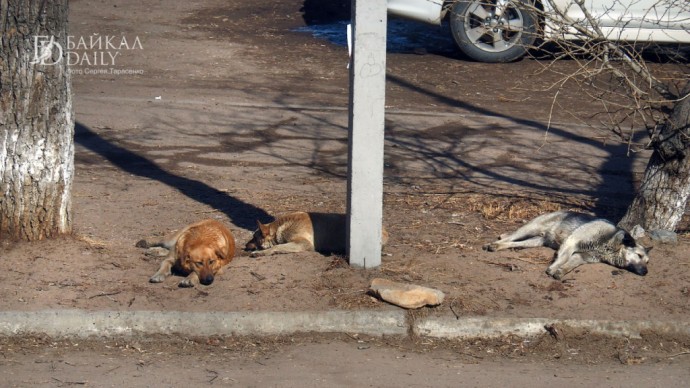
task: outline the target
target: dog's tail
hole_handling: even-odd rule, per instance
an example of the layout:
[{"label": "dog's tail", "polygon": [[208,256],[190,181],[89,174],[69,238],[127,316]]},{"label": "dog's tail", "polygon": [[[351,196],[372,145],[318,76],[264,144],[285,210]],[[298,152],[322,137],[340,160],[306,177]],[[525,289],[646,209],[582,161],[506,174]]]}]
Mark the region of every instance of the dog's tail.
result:
[{"label": "dog's tail", "polygon": [[138,241],[135,246],[139,248],[146,248],[146,249],[154,247],[162,247],[167,249],[171,249],[174,247],[176,240],[160,240],[160,237],[156,238],[145,238]]},{"label": "dog's tail", "polygon": [[149,237],[139,240],[135,245],[136,247],[143,248],[161,247],[165,248],[169,250],[174,247],[179,237],[187,228],[184,229],[176,233],[171,237],[167,239],[162,239],[159,237]]}]

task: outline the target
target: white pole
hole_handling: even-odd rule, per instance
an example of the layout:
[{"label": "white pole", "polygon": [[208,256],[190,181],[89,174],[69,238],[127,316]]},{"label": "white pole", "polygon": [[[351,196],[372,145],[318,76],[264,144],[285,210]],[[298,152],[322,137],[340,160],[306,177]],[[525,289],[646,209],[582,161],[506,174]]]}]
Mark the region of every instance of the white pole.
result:
[{"label": "white pole", "polygon": [[357,267],[371,268],[378,267],[381,262],[381,247],[383,180],[384,121],[385,99],[387,0],[352,0],[353,30],[353,47],[350,68],[349,137],[348,178],[348,249],[350,264]]}]

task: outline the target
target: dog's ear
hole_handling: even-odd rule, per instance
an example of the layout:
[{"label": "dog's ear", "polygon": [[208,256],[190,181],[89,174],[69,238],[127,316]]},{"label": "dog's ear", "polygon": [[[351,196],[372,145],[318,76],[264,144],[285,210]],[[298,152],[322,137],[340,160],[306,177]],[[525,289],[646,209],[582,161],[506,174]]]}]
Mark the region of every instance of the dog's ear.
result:
[{"label": "dog's ear", "polygon": [[611,239],[612,245],[615,246],[621,245],[624,243],[626,236],[627,233],[623,230],[618,230]]},{"label": "dog's ear", "polygon": [[644,247],[646,253],[648,254],[654,247],[655,246],[651,246],[647,247]]},{"label": "dog's ear", "polygon": [[226,253],[221,249],[216,249],[215,253],[218,258],[224,261],[227,257]]},{"label": "dog's ear", "polygon": [[635,247],[637,244],[635,239],[628,231],[624,232],[624,237],[622,243],[627,247]]},{"label": "dog's ear", "polygon": [[265,225],[261,223],[257,220],[257,224],[259,229],[264,237],[269,235],[270,234],[270,230],[268,225]]},{"label": "dog's ear", "polygon": [[184,236],[181,236],[176,243],[174,247],[171,248],[175,250],[175,256],[178,260],[182,261],[186,260],[185,255],[185,246],[184,242],[185,242]]}]

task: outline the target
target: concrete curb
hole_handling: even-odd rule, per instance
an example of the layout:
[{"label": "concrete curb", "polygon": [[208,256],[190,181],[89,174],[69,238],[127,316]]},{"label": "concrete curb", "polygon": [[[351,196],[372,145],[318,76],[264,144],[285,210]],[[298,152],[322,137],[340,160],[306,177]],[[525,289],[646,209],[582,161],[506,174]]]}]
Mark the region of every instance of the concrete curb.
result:
[{"label": "concrete curb", "polygon": [[690,335],[690,322],[618,321],[594,320],[572,320],[537,318],[491,318],[481,317],[456,319],[452,317],[425,317],[411,323],[406,321],[406,312],[402,310],[376,311],[269,312],[189,312],[123,311],[43,310],[30,312],[18,311],[0,312],[0,336],[12,336],[30,334],[43,334],[54,337],[123,337],[152,334],[195,336],[255,335],[259,336],[282,335],[313,332],[318,333],[357,333],[378,336],[388,335],[405,336],[411,332],[422,337],[447,338],[489,338],[510,335],[529,337],[544,333],[544,326],[549,324],[588,330],[592,333],[617,337],[640,337],[642,332],[649,331],[660,334]]},{"label": "concrete curb", "polygon": [[168,312],[146,311],[97,311],[93,312],[77,310],[47,310],[43,311],[23,312],[10,311],[0,313],[0,335],[9,336],[36,333],[57,337],[119,336],[133,336],[139,334],[173,334],[189,336],[230,335],[283,335],[306,332],[332,333],[337,332],[358,333],[374,335],[406,335],[408,329],[404,311],[385,311],[381,312],[361,311],[291,312]]},{"label": "concrete curb", "polygon": [[516,335],[522,337],[531,337],[545,332],[545,325],[554,325],[587,330],[592,333],[616,337],[624,337],[639,338],[644,331],[650,331],[660,334],[671,334],[690,335],[690,322],[624,321],[590,320],[533,318],[463,318],[462,319],[427,317],[416,322],[413,328],[415,335],[440,338],[489,338],[507,335]]}]

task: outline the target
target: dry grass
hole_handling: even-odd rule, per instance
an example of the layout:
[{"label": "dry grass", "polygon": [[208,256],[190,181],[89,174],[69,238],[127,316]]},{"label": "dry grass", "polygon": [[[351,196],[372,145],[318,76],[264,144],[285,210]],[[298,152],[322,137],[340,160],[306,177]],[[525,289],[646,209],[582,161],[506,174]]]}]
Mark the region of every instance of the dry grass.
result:
[{"label": "dry grass", "polygon": [[99,249],[103,249],[108,247],[109,245],[108,243],[102,240],[95,239],[91,237],[77,234],[75,237],[76,240],[86,243],[88,245],[93,248]]},{"label": "dry grass", "polygon": [[550,201],[544,200],[513,199],[501,197],[497,198],[490,198],[477,196],[469,203],[471,211],[479,212],[483,218],[490,220],[505,220],[530,219],[542,214],[556,211],[561,209],[561,205]]},{"label": "dry grass", "polygon": [[516,220],[533,218],[538,215],[559,210],[565,207],[582,207],[581,203],[571,203],[561,198],[558,202],[547,199],[535,198],[526,198],[510,196],[463,193],[407,193],[405,194],[392,194],[388,196],[387,201],[406,205],[410,207],[425,210],[444,209],[452,211],[471,212],[479,213],[486,220]]}]

